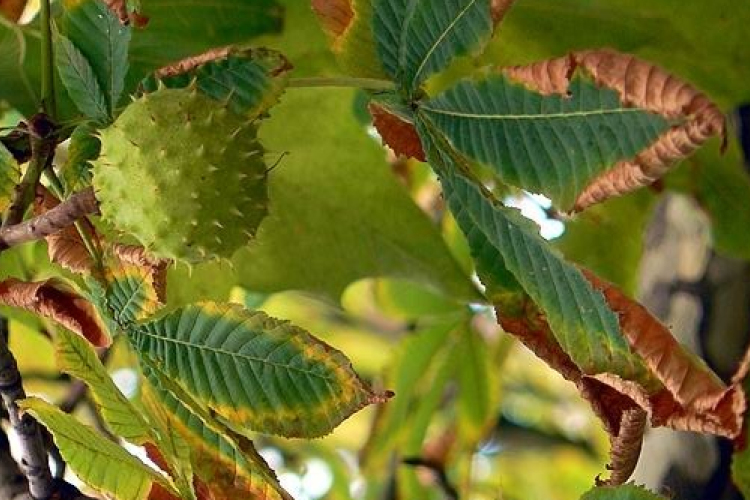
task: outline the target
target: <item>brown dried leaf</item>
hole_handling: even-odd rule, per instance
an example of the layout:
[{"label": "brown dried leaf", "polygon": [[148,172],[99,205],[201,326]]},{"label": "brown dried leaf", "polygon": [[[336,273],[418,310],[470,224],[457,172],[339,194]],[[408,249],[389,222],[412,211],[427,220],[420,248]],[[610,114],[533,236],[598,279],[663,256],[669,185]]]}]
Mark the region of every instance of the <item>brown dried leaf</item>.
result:
[{"label": "brown dried leaf", "polygon": [[161,305],[166,304],[166,295],[167,273],[171,261],[167,259],[160,259],[148,253],[146,249],[140,246],[116,244],[111,247],[114,255],[119,259],[121,263],[139,268],[148,279],[156,294],[158,300]]},{"label": "brown dried leaf", "polygon": [[13,22],[18,22],[22,15],[25,9],[28,0],[0,0],[0,14],[9,20]]},{"label": "brown dried leaf", "polygon": [[514,335],[535,354],[566,379],[574,383],[582,395],[591,405],[594,412],[602,421],[608,433],[612,435],[618,435],[623,412],[638,407],[631,398],[606,384],[585,375],[573,362],[568,354],[564,352],[555,338],[542,314],[538,310],[528,298],[523,306],[524,312],[516,317],[506,316],[500,308],[496,308],[496,313],[500,326],[507,332]]},{"label": "brown dried leaf", "polygon": [[110,341],[91,303],[59,283],[51,280],[29,283],[20,281],[14,278],[10,278],[0,283],[0,303],[13,307],[21,308],[57,322],[66,328],[82,336],[95,346],[100,347],[105,347],[109,345]]},{"label": "brown dried leaf", "polygon": [[647,412],[640,408],[635,408],[623,412],[618,435],[611,436],[611,449],[610,456],[611,460],[607,468],[611,471],[610,478],[604,481],[597,481],[599,485],[616,486],[623,484],[629,479],[636,467],[640,454],[647,422]]},{"label": "brown dried leaf", "polygon": [[[73,272],[89,274],[97,267],[87,250],[75,226],[70,226],[45,238],[48,245],[48,252],[50,260]],[[59,200],[40,184],[37,189],[34,207],[34,212],[37,216],[47,212],[60,204]],[[86,231],[96,239],[99,239],[94,228],[86,219],[82,219],[82,223]]]},{"label": "brown dried leaf", "polygon": [[369,103],[369,111],[373,118],[373,123],[381,137],[384,144],[391,148],[396,155],[402,155],[408,158],[414,158],[425,163],[426,157],[422,148],[421,141],[413,124],[391,112],[385,108],[376,103]]},{"label": "brown dried leaf", "polygon": [[351,0],[312,0],[312,8],[327,33],[335,40],[344,34],[354,19],[354,12]]},{"label": "brown dried leaf", "polygon": [[632,159],[622,161],[592,181],[580,194],[574,206],[574,211],[581,211],[590,206],[605,200],[651,184],[666,174],[675,162],[689,155],[713,136],[725,137],[726,123],[724,115],[704,94],[658,67],[629,55],[609,50],[574,52],[565,57],[540,62],[525,66],[505,68],[503,72],[511,78],[543,94],[567,94],[571,78],[576,71],[582,71],[593,78],[598,85],[616,90],[624,105],[644,109],[662,116],[677,124],[659,137],[656,142]]},{"label": "brown dried leaf", "polygon": [[[690,353],[677,342],[666,327],[655,318],[641,305],[629,298],[614,286],[601,280],[588,271],[583,270],[585,276],[604,296],[612,310],[618,314],[621,330],[634,352],[640,356],[656,379],[664,385],[664,390],[648,394],[648,402],[644,401],[645,390],[638,394],[634,386],[626,387],[625,381],[619,382],[610,377],[606,381],[640,403],[643,408],[650,411],[653,426],[664,425],[677,429],[717,434],[733,438],[741,431],[743,414],[746,406],[745,396],[739,385],[750,363],[747,359],[743,363],[729,388],[698,358]],[[606,380],[598,377],[601,382]]]},{"label": "brown dried leaf", "polygon": [[626,428],[635,412],[646,413],[638,404],[626,394],[594,378],[585,376],[558,344],[542,315],[537,312],[531,302],[527,301],[519,318],[512,318],[504,315],[500,309],[496,309],[498,320],[503,329],[519,338],[528,348],[565,378],[575,384],[583,398],[587,400],[611,437],[611,459],[612,481],[632,473],[632,469],[628,472],[632,458],[624,452],[620,441],[632,442],[632,429]]}]

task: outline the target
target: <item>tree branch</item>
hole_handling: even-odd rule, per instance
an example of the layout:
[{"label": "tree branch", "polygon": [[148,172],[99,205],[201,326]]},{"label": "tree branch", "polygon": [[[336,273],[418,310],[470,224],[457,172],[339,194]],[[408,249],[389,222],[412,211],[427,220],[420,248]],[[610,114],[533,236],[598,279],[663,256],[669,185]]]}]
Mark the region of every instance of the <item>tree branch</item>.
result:
[{"label": "tree branch", "polygon": [[89,187],[75,194],[54,208],[43,214],[25,222],[0,229],[0,251],[30,241],[44,238],[70,226],[76,221],[90,214],[98,213],[98,202],[95,197],[93,188]]},{"label": "tree branch", "polygon": [[21,414],[17,405],[18,401],[26,398],[16,360],[7,345],[8,331],[8,321],[3,316],[0,320],[0,396],[7,411],[11,425],[19,440],[21,457],[20,463],[21,469],[28,481],[29,493],[36,500],[48,499],[53,494],[53,482],[48,463],[47,451],[44,447],[39,425],[29,413]]},{"label": "tree branch", "polygon": [[21,181],[14,190],[12,201],[3,223],[3,227],[15,225],[22,221],[25,212],[34,199],[36,188],[42,173],[51,161],[54,154],[56,143],[54,135],[54,125],[45,113],[38,113],[29,120],[29,128],[32,156],[28,167]]}]

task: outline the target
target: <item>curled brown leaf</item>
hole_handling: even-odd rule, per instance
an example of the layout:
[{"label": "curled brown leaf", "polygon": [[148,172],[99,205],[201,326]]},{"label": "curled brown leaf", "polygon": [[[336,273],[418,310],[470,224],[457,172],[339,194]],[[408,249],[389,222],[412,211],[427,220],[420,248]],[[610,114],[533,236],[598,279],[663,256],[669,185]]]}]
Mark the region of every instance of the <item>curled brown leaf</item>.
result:
[{"label": "curled brown leaf", "polygon": [[[90,273],[95,269],[96,265],[88,251],[76,228],[71,225],[45,238],[48,245],[48,252],[50,260],[73,272],[80,273]],[[39,216],[57,207],[61,202],[43,186],[38,184],[34,207],[34,214]],[[93,227],[86,219],[81,219],[84,230],[95,239],[99,239]]]},{"label": "curled brown leaf", "polygon": [[567,56],[523,66],[504,68],[503,72],[509,77],[543,94],[567,94],[571,78],[579,70],[592,78],[598,85],[615,90],[625,106],[643,109],[662,116],[675,124],[651,145],[633,158],[621,161],[592,181],[579,195],[574,206],[574,211],[581,211],[594,204],[653,183],[667,173],[675,162],[689,155],[714,135],[724,137],[726,132],[726,120],[720,110],[702,93],[659,67],[630,55],[610,50],[574,52]]},{"label": "curled brown leaf", "polygon": [[670,331],[641,305],[628,297],[613,285],[605,282],[584,269],[585,276],[603,295],[611,308],[618,316],[621,330],[633,351],[642,358],[652,374],[663,386],[663,390],[649,393],[642,389],[639,394],[632,384],[628,387],[625,381],[617,382],[611,376],[605,381],[639,402],[642,407],[650,411],[653,426],[664,425],[680,430],[711,433],[733,438],[739,434],[746,405],[746,399],[738,380],[744,377],[750,361],[745,360],[735,376],[735,381],[727,387],[701,360],[681,346],[672,335]]},{"label": "curled brown leaf", "polygon": [[426,157],[422,147],[420,139],[413,124],[391,112],[382,106],[376,103],[370,103],[369,108],[370,113],[373,118],[373,123],[381,137],[384,144],[391,148],[396,155],[402,155],[408,158],[414,158],[422,162],[426,161]]},{"label": "curled brown leaf", "polygon": [[623,412],[618,435],[611,436],[611,443],[610,462],[607,469],[611,471],[609,480],[599,481],[599,485],[616,486],[623,484],[629,479],[636,467],[640,454],[647,423],[647,412],[640,408],[634,408]]},{"label": "curled brown leaf", "polygon": [[28,283],[11,278],[0,283],[0,303],[9,306],[23,309],[52,320],[87,339],[93,345],[99,347],[105,347],[109,345],[110,341],[91,303],[61,284],[52,280]]}]

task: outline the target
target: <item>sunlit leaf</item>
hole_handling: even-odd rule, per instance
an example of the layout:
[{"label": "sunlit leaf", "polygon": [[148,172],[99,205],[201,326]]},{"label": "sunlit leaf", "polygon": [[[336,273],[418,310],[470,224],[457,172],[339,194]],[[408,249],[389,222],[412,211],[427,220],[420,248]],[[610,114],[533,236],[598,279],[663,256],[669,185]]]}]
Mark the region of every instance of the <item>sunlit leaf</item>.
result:
[{"label": "sunlit leaf", "polygon": [[122,326],[126,326],[130,323],[150,317],[162,307],[166,300],[166,274],[169,261],[150,256],[145,249],[139,246],[112,245],[113,260],[106,270],[104,294],[107,304],[116,323]]},{"label": "sunlit leaf", "polygon": [[356,375],[344,355],[300,329],[259,312],[250,312],[238,306],[204,303],[177,310],[164,317],[132,328],[130,334],[134,346],[141,356],[147,357],[169,376],[217,414],[231,422],[255,430],[292,437],[313,437],[327,434],[351,414],[369,404],[386,401],[388,395],[374,394]]},{"label": "sunlit leaf", "polygon": [[289,496],[280,485],[274,473],[256,451],[252,442],[228,429],[219,422],[177,385],[169,382],[165,376],[147,362],[144,367],[144,374],[148,381],[146,391],[166,414],[164,416],[171,427],[175,428],[190,447],[190,459],[201,488],[209,490],[214,497],[228,500],[249,495],[260,500],[290,500]]},{"label": "sunlit leaf", "polygon": [[[191,458],[193,454],[190,444],[184,438],[179,429],[171,423],[169,412],[162,402],[154,395],[153,390],[149,384],[143,384],[141,388],[143,406],[149,416],[149,420],[154,427],[153,435],[157,436],[156,444],[150,443],[146,445],[147,452],[150,458],[155,461],[160,468],[168,473],[173,479],[176,487],[184,500],[197,500],[194,484],[193,469]],[[158,453],[159,457],[154,457],[154,453]],[[162,494],[169,494],[166,490]]]},{"label": "sunlit leaf", "polygon": [[16,184],[20,181],[20,171],[16,162],[12,154],[6,149],[4,145],[0,144],[0,211],[6,210],[10,204]]},{"label": "sunlit leaf", "polygon": [[55,337],[55,354],[60,370],[86,383],[106,423],[115,434],[135,444],[143,444],[153,438],[151,427],[115,385],[106,369],[102,364],[90,344],[78,335],[74,334],[63,328],[58,331]]},{"label": "sunlit leaf", "polygon": [[131,455],[123,448],[81,423],[74,417],[64,413],[56,407],[39,399],[30,398],[20,402],[20,406],[31,414],[49,429],[62,456],[75,475],[92,488],[120,500],[142,500],[147,498],[153,486],[158,483],[169,490],[174,491],[164,478]]}]

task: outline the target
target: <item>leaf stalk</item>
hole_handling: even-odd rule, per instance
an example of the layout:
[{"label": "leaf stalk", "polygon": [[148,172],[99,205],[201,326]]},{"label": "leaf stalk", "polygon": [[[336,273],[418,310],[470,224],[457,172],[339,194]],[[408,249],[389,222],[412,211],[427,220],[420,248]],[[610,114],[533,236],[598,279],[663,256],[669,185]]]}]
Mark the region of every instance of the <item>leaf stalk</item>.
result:
[{"label": "leaf stalk", "polygon": [[390,91],[396,89],[395,83],[391,81],[385,80],[366,78],[342,77],[312,77],[308,78],[290,78],[288,88],[316,88],[325,87],[356,88],[374,91]]}]

